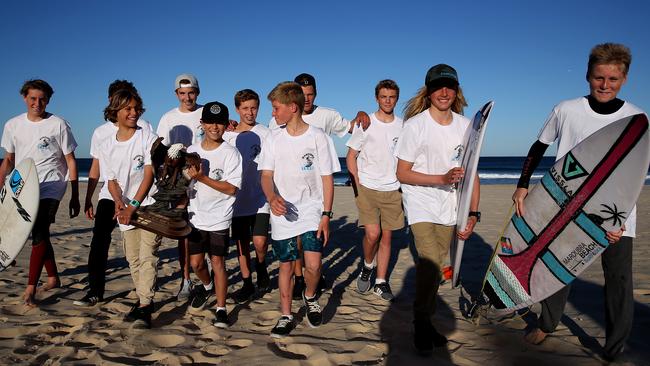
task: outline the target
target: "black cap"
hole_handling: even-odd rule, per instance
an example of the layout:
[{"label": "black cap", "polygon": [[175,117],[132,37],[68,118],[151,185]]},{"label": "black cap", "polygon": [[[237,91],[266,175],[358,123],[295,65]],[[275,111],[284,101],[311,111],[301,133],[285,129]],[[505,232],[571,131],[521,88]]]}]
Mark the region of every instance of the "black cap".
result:
[{"label": "black cap", "polygon": [[427,73],[425,79],[425,84],[429,91],[432,91],[439,88],[444,86],[453,88],[459,86],[458,76],[456,70],[452,67],[448,65],[444,64],[439,64],[430,68]]},{"label": "black cap", "polygon": [[295,77],[294,82],[298,83],[301,86],[313,86],[315,90],[316,86],[316,83],[315,78],[311,75],[306,73],[302,73]]},{"label": "black cap", "polygon": [[229,124],[229,115],[228,108],[223,104],[217,101],[213,102],[210,102],[204,105],[203,108],[201,118],[201,122],[206,123],[210,123]]}]

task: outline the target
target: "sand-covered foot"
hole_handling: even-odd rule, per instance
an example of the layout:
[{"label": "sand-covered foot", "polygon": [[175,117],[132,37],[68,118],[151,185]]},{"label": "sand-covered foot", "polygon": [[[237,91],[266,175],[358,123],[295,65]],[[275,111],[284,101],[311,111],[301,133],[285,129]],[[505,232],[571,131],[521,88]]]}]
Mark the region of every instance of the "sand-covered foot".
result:
[{"label": "sand-covered foot", "polygon": [[60,277],[57,276],[53,277],[48,277],[46,283],[38,288],[39,293],[40,292],[46,292],[52,289],[61,287],[61,283],[59,278]]},{"label": "sand-covered foot", "polygon": [[524,338],[526,342],[527,342],[534,345],[538,345],[542,343],[544,341],[548,334],[543,331],[539,328],[534,328],[526,334]]},{"label": "sand-covered foot", "polygon": [[35,294],[36,290],[34,285],[28,285],[23,294],[23,299],[24,305],[31,307],[35,307],[36,306],[35,301]]}]

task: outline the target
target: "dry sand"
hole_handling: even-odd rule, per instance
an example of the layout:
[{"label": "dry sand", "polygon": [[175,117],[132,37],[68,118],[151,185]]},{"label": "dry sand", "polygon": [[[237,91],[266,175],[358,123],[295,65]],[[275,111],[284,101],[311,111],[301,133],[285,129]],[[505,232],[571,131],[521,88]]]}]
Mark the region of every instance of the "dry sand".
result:
[{"label": "dry sand", "polygon": [[[21,297],[28,274],[29,244],[17,260],[17,265],[0,273],[0,364],[198,364],[367,365],[384,364],[401,366],[422,364],[451,365],[598,365],[604,363],[599,356],[605,335],[602,295],[602,271],[599,264],[593,265],[576,281],[563,320],[556,333],[539,346],[528,345],[522,340],[524,330],[533,318],[532,313],[492,322],[483,319],[478,325],[466,320],[460,312],[461,293],[447,284],[441,287],[435,324],[450,340],[448,346],[437,350],[428,358],[417,357],[412,346],[411,307],[413,299],[414,267],[410,239],[405,230],[394,235],[390,281],[397,300],[389,304],[382,302],[373,294],[359,294],[354,290],[361,252],[359,244],[363,232],[356,228],[357,214],[350,187],[337,187],[335,193],[335,217],[331,224],[332,236],[324,257],[324,268],[332,288],[321,296],[325,324],[317,329],[308,328],[299,302],[294,301],[293,310],[299,324],[290,337],[280,340],[270,339],[269,334],[279,315],[279,295],[277,289],[245,305],[237,305],[229,299],[227,307],[233,324],[226,331],[212,326],[213,313],[209,310],[190,315],[186,304],[178,304],[174,298],[179,282],[175,243],[166,239],[161,247],[156,312],[153,318],[153,329],[144,331],[131,330],[121,319],[135,298],[127,263],[123,257],[119,231],[115,229],[109,259],[105,302],[91,308],[76,307],[71,303],[84,295],[87,284],[87,259],[93,224],[84,217],[66,218],[67,197],[62,203],[56,223],[52,225],[52,238],[63,287],[38,295],[39,307],[31,309],[23,307]],[[639,222],[634,254],[635,292],[635,324],[623,364],[650,364],[650,337],[644,332],[650,328],[650,226],[646,222],[650,208],[650,189],[645,187],[639,203]],[[474,294],[478,291],[491,249],[509,209],[513,186],[483,186],[481,204],[483,218],[466,247],[462,275],[467,291]],[[231,253],[227,262],[231,293],[242,285],[236,259]],[[273,287],[277,287],[277,261],[269,266]]]}]

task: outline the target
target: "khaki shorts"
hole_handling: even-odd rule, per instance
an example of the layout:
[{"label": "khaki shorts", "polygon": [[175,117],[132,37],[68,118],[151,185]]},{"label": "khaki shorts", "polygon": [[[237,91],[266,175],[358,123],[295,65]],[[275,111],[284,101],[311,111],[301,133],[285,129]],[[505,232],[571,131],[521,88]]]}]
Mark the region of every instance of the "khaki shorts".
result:
[{"label": "khaki shorts", "polygon": [[383,230],[397,230],[404,227],[404,215],[402,207],[402,195],[398,190],[392,191],[378,191],[359,185],[358,190],[358,195],[355,200],[359,211],[359,226],[374,224],[379,224]]},{"label": "khaki shorts", "polygon": [[426,222],[421,222],[410,225],[416,248],[419,257],[426,259],[438,266],[438,271],[440,271],[445,260],[449,252],[451,242],[455,233],[455,226],[448,226]]}]

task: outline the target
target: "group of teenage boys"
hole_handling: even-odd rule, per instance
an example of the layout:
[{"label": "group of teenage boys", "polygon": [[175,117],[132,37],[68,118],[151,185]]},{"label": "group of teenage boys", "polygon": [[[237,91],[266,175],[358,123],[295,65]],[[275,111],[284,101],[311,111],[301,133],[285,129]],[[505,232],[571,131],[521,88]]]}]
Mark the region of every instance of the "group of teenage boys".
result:
[{"label": "group of teenage boys", "polygon": [[[234,295],[237,302],[249,301],[257,290],[252,281],[250,242],[254,248],[258,290],[267,291],[270,284],[266,261],[270,225],[272,251],[280,263],[278,280],[281,316],[270,335],[283,338],[296,326],[291,311],[292,299],[301,298],[305,307],[307,324],[316,328],[323,322],[317,294],[324,285],[321,253],[330,240],[330,224],[334,195],[333,173],[341,170],[329,133],[344,136],[349,133],[347,164],[355,191],[360,226],[364,228],[360,269],[355,287],[362,294],[371,290],[386,302],[394,298],[387,278],[392,231],[402,228],[407,217],[417,251],[414,312],[414,345],[421,354],[448,343],[432,324],[442,266],[454,236],[467,240],[481,217],[478,208],[481,186],[476,178],[467,227],[456,233],[456,185],[465,174],[458,161],[463,149],[462,140],[470,121],[461,114],[466,104],[455,68],[439,63],[427,71],[424,86],[406,103],[404,121],[394,114],[400,88],[391,80],[381,80],[374,90],[379,109],[370,115],[360,112],[350,122],[333,110],[315,105],[316,81],[310,74],[299,74],[293,82],[281,82],[267,95],[274,113],[268,128],[256,122],[260,97],[250,88],[235,93],[234,103],[240,122],[231,121],[227,106],[219,102],[198,105],[199,85],[194,75],[182,74],[175,79],[175,92],[180,104],[161,118],[156,134],[149,123],[139,118],[144,111],[142,100],[131,82],[117,80],[109,88],[109,103],[104,112],[106,122],[94,131],[91,143],[92,160],[84,209],[88,218],[95,220],[89,258],[89,292],[74,304],[88,306],[103,301],[107,254],[115,225],[123,232],[123,245],[138,299],[124,319],[139,327],[151,327],[160,236],[129,225],[138,208],[152,204],[156,177],[149,150],[159,135],[172,155],[182,150],[200,155],[202,164],[185,170],[191,180],[186,200],[177,206],[186,209],[193,232],[177,244],[182,277],[177,299],[190,302],[191,310],[204,309],[212,294],[216,294],[215,326],[226,328],[229,324],[225,303],[228,285],[225,262],[231,238],[235,241],[243,285]],[[0,171],[1,181],[17,162],[30,157],[35,159],[40,182],[41,201],[33,232],[28,285],[23,296],[26,304],[33,305],[38,280],[43,265],[49,274],[44,290],[61,285],[48,232],[69,179],[71,186],[70,217],[78,215],[80,208],[74,151],[77,145],[67,122],[45,111],[54,90],[43,80],[29,80],[21,90],[28,112],[6,122],[1,143],[6,152]],[[590,87],[590,95],[562,103],[554,109],[530,151],[514,199],[518,215],[523,213],[529,178],[548,145],[559,140],[558,156],[569,150],[590,133],[622,117],[643,111],[616,97],[625,82],[632,56],[625,46],[608,43],[595,46],[590,55],[586,78]],[[620,231],[607,233],[611,245],[603,255],[606,283],[607,338],[604,352],[607,359],[620,355],[632,325],[631,259],[635,217],[631,217]],[[537,345],[557,326],[568,294],[568,287],[544,302],[539,327],[526,334],[526,340]],[[99,181],[103,181],[96,210],[91,200]],[[190,267],[201,282],[193,287]]]}]

